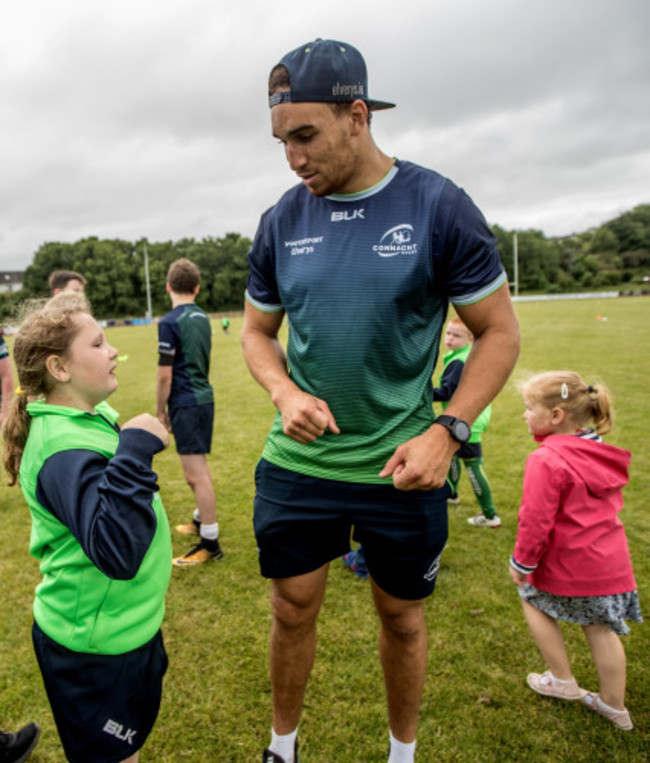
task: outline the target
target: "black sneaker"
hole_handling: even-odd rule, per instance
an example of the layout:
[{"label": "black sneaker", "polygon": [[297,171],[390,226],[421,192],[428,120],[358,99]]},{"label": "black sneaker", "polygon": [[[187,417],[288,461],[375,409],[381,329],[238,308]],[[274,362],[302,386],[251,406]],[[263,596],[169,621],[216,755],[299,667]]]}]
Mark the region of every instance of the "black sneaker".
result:
[{"label": "black sneaker", "polygon": [[[285,760],[278,754],[273,752],[267,748],[264,751],[262,755],[262,763],[285,763]],[[298,754],[298,743],[296,739],[294,750],[294,763],[299,763]]]},{"label": "black sneaker", "polygon": [[27,759],[37,743],[40,733],[40,728],[36,723],[31,723],[14,733],[4,733],[0,732],[0,763],[21,763]]},{"label": "black sneaker", "polygon": [[197,544],[185,554],[172,560],[173,565],[179,567],[195,566],[210,561],[215,561],[223,557],[223,553],[217,540],[213,541],[202,538],[198,544]]}]

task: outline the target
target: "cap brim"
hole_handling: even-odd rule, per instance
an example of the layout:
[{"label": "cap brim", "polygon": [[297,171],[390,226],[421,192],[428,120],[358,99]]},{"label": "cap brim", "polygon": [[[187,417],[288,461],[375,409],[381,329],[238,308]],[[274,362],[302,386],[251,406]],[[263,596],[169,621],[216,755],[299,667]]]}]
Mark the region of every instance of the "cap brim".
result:
[{"label": "cap brim", "polygon": [[372,99],[369,99],[364,101],[368,107],[369,111],[375,111],[388,109],[393,108],[397,105],[396,104]]}]

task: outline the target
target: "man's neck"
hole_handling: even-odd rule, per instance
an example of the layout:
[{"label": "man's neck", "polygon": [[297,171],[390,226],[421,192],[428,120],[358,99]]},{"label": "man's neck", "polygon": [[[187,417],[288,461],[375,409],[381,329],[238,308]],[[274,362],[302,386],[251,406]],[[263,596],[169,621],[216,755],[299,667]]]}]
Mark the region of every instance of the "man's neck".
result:
[{"label": "man's neck", "polygon": [[373,148],[369,152],[360,171],[355,179],[354,188],[346,193],[360,193],[369,189],[378,184],[388,173],[394,165],[394,158],[387,155],[382,152],[373,144]]}]

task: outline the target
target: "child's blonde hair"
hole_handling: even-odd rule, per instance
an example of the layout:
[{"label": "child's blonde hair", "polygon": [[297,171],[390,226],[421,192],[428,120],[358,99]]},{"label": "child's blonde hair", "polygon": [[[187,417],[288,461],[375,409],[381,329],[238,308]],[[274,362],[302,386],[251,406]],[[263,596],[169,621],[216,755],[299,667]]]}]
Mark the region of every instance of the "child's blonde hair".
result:
[{"label": "child's blonde hair", "polygon": [[524,384],[522,392],[525,397],[550,409],[557,407],[565,411],[579,427],[586,427],[591,421],[597,434],[605,434],[611,430],[613,421],[613,410],[610,392],[604,384],[587,385],[577,373],[569,371],[550,371],[533,376]]},{"label": "child's blonde hair", "polygon": [[18,478],[20,463],[30,429],[30,418],[26,409],[28,398],[39,398],[49,394],[55,382],[46,367],[46,360],[53,355],[64,356],[80,328],[75,318],[80,313],[90,314],[90,308],[84,296],[78,293],[63,292],[49,300],[32,300],[25,305],[21,324],[15,338],[13,355],[18,377],[19,386],[13,399],[3,429],[3,463],[9,477],[9,485],[14,485]]}]

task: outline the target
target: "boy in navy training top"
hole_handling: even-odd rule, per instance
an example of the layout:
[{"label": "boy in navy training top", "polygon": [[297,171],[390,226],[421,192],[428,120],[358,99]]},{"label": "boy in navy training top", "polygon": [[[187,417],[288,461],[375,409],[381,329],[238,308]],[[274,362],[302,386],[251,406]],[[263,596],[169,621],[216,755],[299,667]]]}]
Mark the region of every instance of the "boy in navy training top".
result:
[{"label": "boy in navy training top", "polygon": [[183,535],[199,535],[199,542],[184,555],[172,561],[176,567],[192,566],[221,558],[223,553],[218,542],[219,529],[216,514],[216,498],[206,456],[211,450],[214,413],[213,391],[208,379],[211,347],[211,329],[209,316],[194,303],[200,288],[200,272],[197,266],[187,259],[179,259],[172,263],[168,271],[166,287],[172,301],[173,310],[161,319],[158,326],[159,360],[157,379],[157,417],[174,435],[185,477],[196,497],[196,507],[192,522],[176,526],[176,530]]}]

